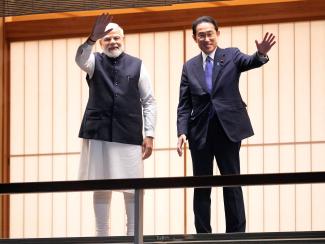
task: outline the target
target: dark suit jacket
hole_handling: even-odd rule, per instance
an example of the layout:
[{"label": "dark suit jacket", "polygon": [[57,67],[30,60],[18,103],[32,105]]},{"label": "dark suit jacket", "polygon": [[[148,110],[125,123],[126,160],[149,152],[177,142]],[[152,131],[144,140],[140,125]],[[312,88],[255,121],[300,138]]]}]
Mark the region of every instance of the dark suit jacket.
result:
[{"label": "dark suit jacket", "polygon": [[218,117],[223,128],[226,134],[231,141],[238,142],[254,134],[246,108],[246,104],[242,100],[239,89],[239,80],[241,72],[259,67],[265,63],[256,53],[252,55],[247,55],[242,53],[236,48],[230,48],[222,49],[218,47],[215,53],[213,72],[213,85],[211,95],[207,90],[203,66],[202,53],[191,59],[184,64],[181,79],[179,103],[177,113],[177,125],[178,135],[185,134],[189,141],[190,148],[194,147],[199,148],[203,146],[206,140],[208,127],[209,116],[212,108]]}]

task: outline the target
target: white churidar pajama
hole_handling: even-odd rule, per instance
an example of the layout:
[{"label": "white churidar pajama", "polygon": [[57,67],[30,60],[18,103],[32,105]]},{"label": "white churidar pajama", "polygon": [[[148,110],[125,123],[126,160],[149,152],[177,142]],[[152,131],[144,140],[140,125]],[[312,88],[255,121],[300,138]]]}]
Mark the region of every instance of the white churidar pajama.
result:
[{"label": "white churidar pajama", "polygon": [[[81,155],[80,159],[79,176],[79,180],[126,178],[143,178],[143,172],[142,149],[140,145],[136,145],[87,139],[82,139]],[[156,120],[156,106],[151,87],[149,75],[142,63],[141,68],[138,88],[140,93],[141,101],[143,109],[144,123],[144,128],[145,136],[149,136],[154,137],[154,128]],[[96,232],[97,236],[107,236],[109,232],[108,219],[109,209],[112,191],[96,191],[93,198],[96,223]],[[92,77],[95,67],[95,58],[92,52],[92,46],[85,43],[78,48],[76,56],[76,62],[82,70],[88,73],[89,77]],[[134,190],[123,190],[127,219],[127,235],[134,235]]]}]

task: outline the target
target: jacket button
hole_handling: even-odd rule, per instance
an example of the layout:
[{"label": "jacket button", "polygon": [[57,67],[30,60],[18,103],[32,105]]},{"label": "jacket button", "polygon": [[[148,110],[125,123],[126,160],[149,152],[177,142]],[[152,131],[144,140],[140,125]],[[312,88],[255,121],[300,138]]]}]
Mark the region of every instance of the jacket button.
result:
[{"label": "jacket button", "polygon": [[117,82],[114,83],[116,87],[118,84],[118,82]]},{"label": "jacket button", "polygon": [[116,93],[113,95],[116,97],[119,95]]}]

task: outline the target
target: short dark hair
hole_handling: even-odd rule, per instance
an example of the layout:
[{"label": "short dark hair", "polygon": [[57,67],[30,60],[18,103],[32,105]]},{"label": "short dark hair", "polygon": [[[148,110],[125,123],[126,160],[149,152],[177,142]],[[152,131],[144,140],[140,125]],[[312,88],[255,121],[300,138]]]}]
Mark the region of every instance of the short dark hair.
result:
[{"label": "short dark hair", "polygon": [[209,16],[202,16],[198,18],[194,21],[193,20],[192,27],[193,34],[195,37],[196,33],[196,29],[198,25],[204,22],[210,23],[214,26],[216,31],[218,31],[218,26],[217,21],[213,18]]}]

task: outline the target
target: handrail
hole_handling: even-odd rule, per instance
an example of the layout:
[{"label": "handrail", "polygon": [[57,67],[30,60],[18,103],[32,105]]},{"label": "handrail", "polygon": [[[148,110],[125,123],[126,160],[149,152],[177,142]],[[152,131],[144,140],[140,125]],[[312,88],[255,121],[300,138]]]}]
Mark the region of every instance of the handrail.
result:
[{"label": "handrail", "polygon": [[78,191],[107,190],[114,190],[135,189],[135,223],[134,244],[143,244],[143,189],[150,189],[173,188],[202,187],[206,187],[217,186],[222,187],[239,186],[237,185],[246,186],[259,185],[292,184],[325,183],[325,172],[300,172],[299,173],[253,174],[217,176],[185,177],[171,177],[149,178],[124,179],[94,180],[72,181],[33,182],[13,183],[6,183],[0,184],[0,194],[29,193],[59,192]]},{"label": "handrail", "polygon": [[234,175],[212,176],[207,176],[195,177],[191,176],[183,177],[168,177],[146,178],[120,179],[91,180],[73,181],[31,182],[7,183],[0,184],[0,194],[31,193],[59,192],[78,191],[109,190],[142,189],[182,188],[197,187],[207,187],[211,186],[220,187],[241,186],[264,185],[293,184],[325,183],[325,172],[319,171],[317,172],[282,173],[262,174],[248,174]]},{"label": "handrail", "polygon": [[[169,244],[173,243],[178,244],[182,243],[186,244],[211,243],[226,244],[235,243],[239,244],[248,243],[255,244],[259,243],[276,244],[292,244],[303,243],[324,244],[325,238],[325,231],[293,231],[291,232],[285,231],[279,232],[241,232],[226,233],[192,234],[149,235],[144,236],[145,243]],[[19,243],[40,244],[55,244],[59,243],[66,244],[70,243],[76,244],[89,243],[87,244],[102,243],[115,243],[128,243],[132,242],[132,237],[128,236],[91,237],[57,237],[27,238],[0,239],[0,244],[15,244]]]}]

